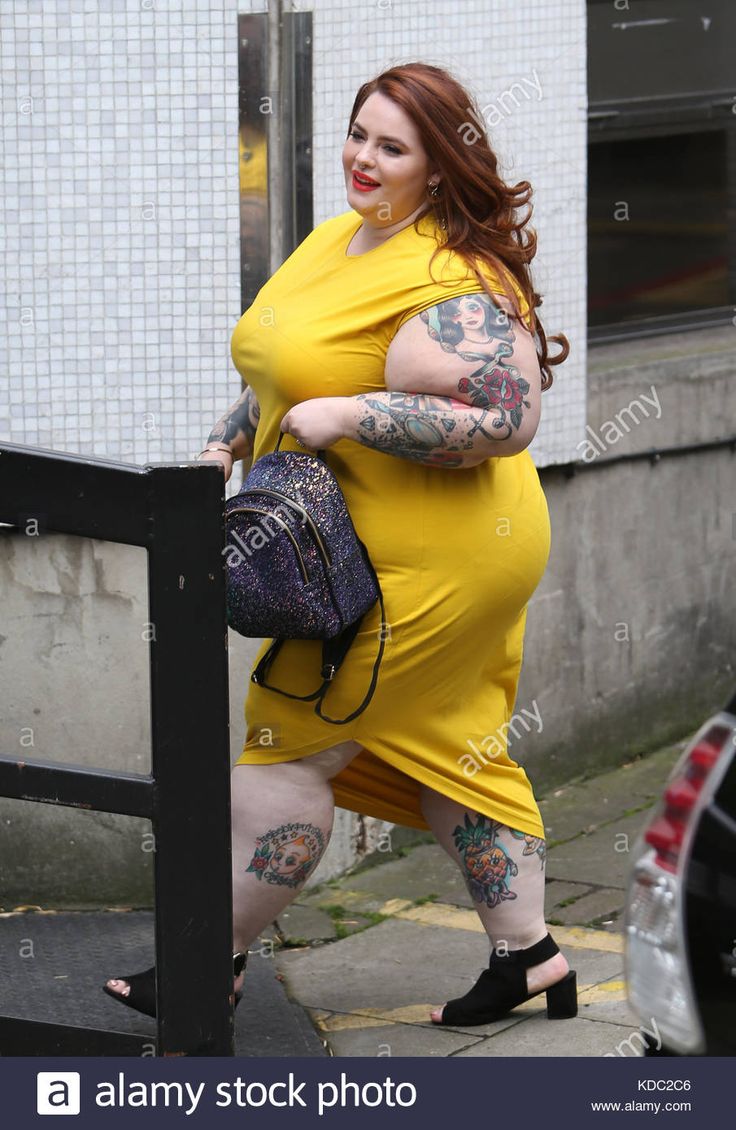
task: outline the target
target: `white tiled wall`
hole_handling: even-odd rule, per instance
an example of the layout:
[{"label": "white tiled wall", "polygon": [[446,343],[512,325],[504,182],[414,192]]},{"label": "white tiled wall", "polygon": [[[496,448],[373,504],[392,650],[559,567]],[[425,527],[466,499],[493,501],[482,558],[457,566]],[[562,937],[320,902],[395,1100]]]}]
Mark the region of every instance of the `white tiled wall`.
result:
[{"label": "white tiled wall", "polygon": [[[6,232],[0,272],[4,292],[0,341],[7,379],[0,379],[0,439],[136,462],[194,458],[216,418],[239,394],[240,383],[229,356],[229,337],[240,313],[237,111],[237,12],[264,10],[265,4],[224,0],[0,0],[3,158],[0,173],[0,227]],[[535,189],[534,223],[539,233],[535,285],[545,296],[542,319],[548,334],[563,329],[574,349],[543,401],[543,422],[532,450],[539,465],[576,457],[585,422],[585,0],[457,0],[382,0],[357,4],[350,0],[302,0],[298,7],[314,11],[314,155],[315,223],[346,208],[339,155],[356,86],[389,64],[418,59],[450,68],[498,123],[490,127],[507,180],[530,179]],[[504,93],[516,81],[516,99]]]},{"label": "white tiled wall", "polygon": [[0,348],[10,375],[10,387],[0,380],[0,436],[16,442],[137,462],[192,458],[199,451],[215,419],[239,393],[239,380],[229,356],[229,335],[239,312],[237,57],[237,5],[179,0],[0,0],[3,158],[0,176],[0,223],[8,240],[0,262],[4,295]]}]

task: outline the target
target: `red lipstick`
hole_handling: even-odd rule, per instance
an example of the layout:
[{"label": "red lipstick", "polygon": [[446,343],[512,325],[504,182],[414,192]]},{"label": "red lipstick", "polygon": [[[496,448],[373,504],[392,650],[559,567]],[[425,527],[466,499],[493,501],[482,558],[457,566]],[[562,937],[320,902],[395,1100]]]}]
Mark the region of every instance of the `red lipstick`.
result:
[{"label": "red lipstick", "polygon": [[371,191],[377,187],[379,187],[379,183],[364,174],[359,174],[353,171],[352,176],[352,185],[356,190],[366,192]]}]

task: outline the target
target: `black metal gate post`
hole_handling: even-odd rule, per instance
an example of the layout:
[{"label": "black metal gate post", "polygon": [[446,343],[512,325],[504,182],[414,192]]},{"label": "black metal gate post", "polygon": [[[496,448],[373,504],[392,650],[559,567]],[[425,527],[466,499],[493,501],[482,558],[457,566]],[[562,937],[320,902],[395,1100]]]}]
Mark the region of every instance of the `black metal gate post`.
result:
[{"label": "black metal gate post", "polygon": [[[0,442],[0,522],[20,527],[32,517],[46,530],[142,546],[148,550],[152,740],[152,772],[148,775],[110,772],[38,759],[26,763],[7,753],[0,755],[0,796],[145,817],[152,820],[155,842],[155,920],[157,980],[157,1055],[233,1055],[232,946],[229,719],[224,544],[224,480],[220,468],[203,463],[133,465]],[[0,1016],[0,1055],[140,1055],[152,1044],[149,1036]]]},{"label": "black metal gate post", "polygon": [[158,940],[158,989],[159,1037],[163,1054],[232,1054],[233,1032],[232,1010],[225,1005],[233,992],[227,636],[224,581],[224,477],[219,469],[198,465],[184,481],[180,468],[160,467],[149,470],[150,511],[155,517],[149,556],[150,617],[153,631],[151,674],[152,739],[156,824],[155,889],[166,894],[156,898],[156,931]]}]

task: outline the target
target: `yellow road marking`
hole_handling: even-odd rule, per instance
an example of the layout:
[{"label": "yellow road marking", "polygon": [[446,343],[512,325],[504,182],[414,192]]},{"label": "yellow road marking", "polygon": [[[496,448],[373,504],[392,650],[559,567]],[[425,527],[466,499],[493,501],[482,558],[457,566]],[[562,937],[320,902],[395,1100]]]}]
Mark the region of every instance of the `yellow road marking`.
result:
[{"label": "yellow road marking", "polygon": [[581,987],[578,992],[578,1004],[582,1005],[595,1003],[626,1002],[626,982],[622,980],[614,980],[586,987]]},{"label": "yellow road marking", "polygon": [[[479,933],[485,933],[483,927],[475,911],[440,903],[431,903],[395,910],[393,905],[403,900],[390,900],[378,909],[381,914],[423,925],[463,930]],[[574,948],[590,949],[618,953],[623,953],[623,936],[605,931],[579,927],[552,927],[553,936],[559,945]]]},{"label": "yellow road marking", "polygon": [[558,945],[574,948],[600,950],[615,953],[623,953],[624,947],[624,940],[622,935],[584,927],[560,927],[554,926],[551,931]]},{"label": "yellow road marking", "polygon": [[378,913],[387,916],[395,916],[399,913],[413,906],[412,900],[396,898],[387,901],[379,909]]},{"label": "yellow road marking", "polygon": [[[423,1025],[431,1024],[430,1011],[444,1002],[413,1004],[392,1009],[366,1008],[347,1013],[332,1013],[322,1010],[312,1010],[312,1017],[315,1023],[322,1031],[329,1032],[366,1029],[396,1024]],[[579,1005],[591,1004],[603,1002],[613,1003],[626,1001],[625,981],[618,981],[580,986],[578,994]],[[510,1016],[520,1013],[542,1012],[546,1005],[542,993],[518,1006]]]},{"label": "yellow road marking", "polygon": [[335,1014],[324,1017],[314,1017],[316,1023],[322,1030],[329,1031],[385,1026],[400,1023],[417,1025],[431,1023],[429,1012],[438,1005],[434,1004],[415,1004],[393,1009],[365,1009],[347,1014]]}]

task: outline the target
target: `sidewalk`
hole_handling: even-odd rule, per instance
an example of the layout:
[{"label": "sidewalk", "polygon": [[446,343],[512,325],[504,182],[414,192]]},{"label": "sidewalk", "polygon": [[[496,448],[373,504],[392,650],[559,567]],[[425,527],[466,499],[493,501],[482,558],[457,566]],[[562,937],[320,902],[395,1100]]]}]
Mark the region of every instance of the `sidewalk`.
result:
[{"label": "sidewalk", "polygon": [[622,912],[631,850],[654,802],[659,798],[668,772],[686,743],[681,742],[585,782],[561,788],[540,803],[548,836],[546,920],[578,976],[579,1014],[575,1020],[548,1023],[543,995],[518,1008],[507,1019],[481,1027],[446,1028],[433,1025],[428,1010],[467,990],[486,963],[489,946],[458,869],[436,843],[420,843],[305,894],[278,919],[277,928],[251,949],[249,970],[261,960],[275,961],[292,999],[305,1007],[330,1053],[336,1056],[598,1056],[607,1053],[630,1056],[640,1053],[640,1039],[627,1043],[640,1024],[626,1003],[623,962]]}]

